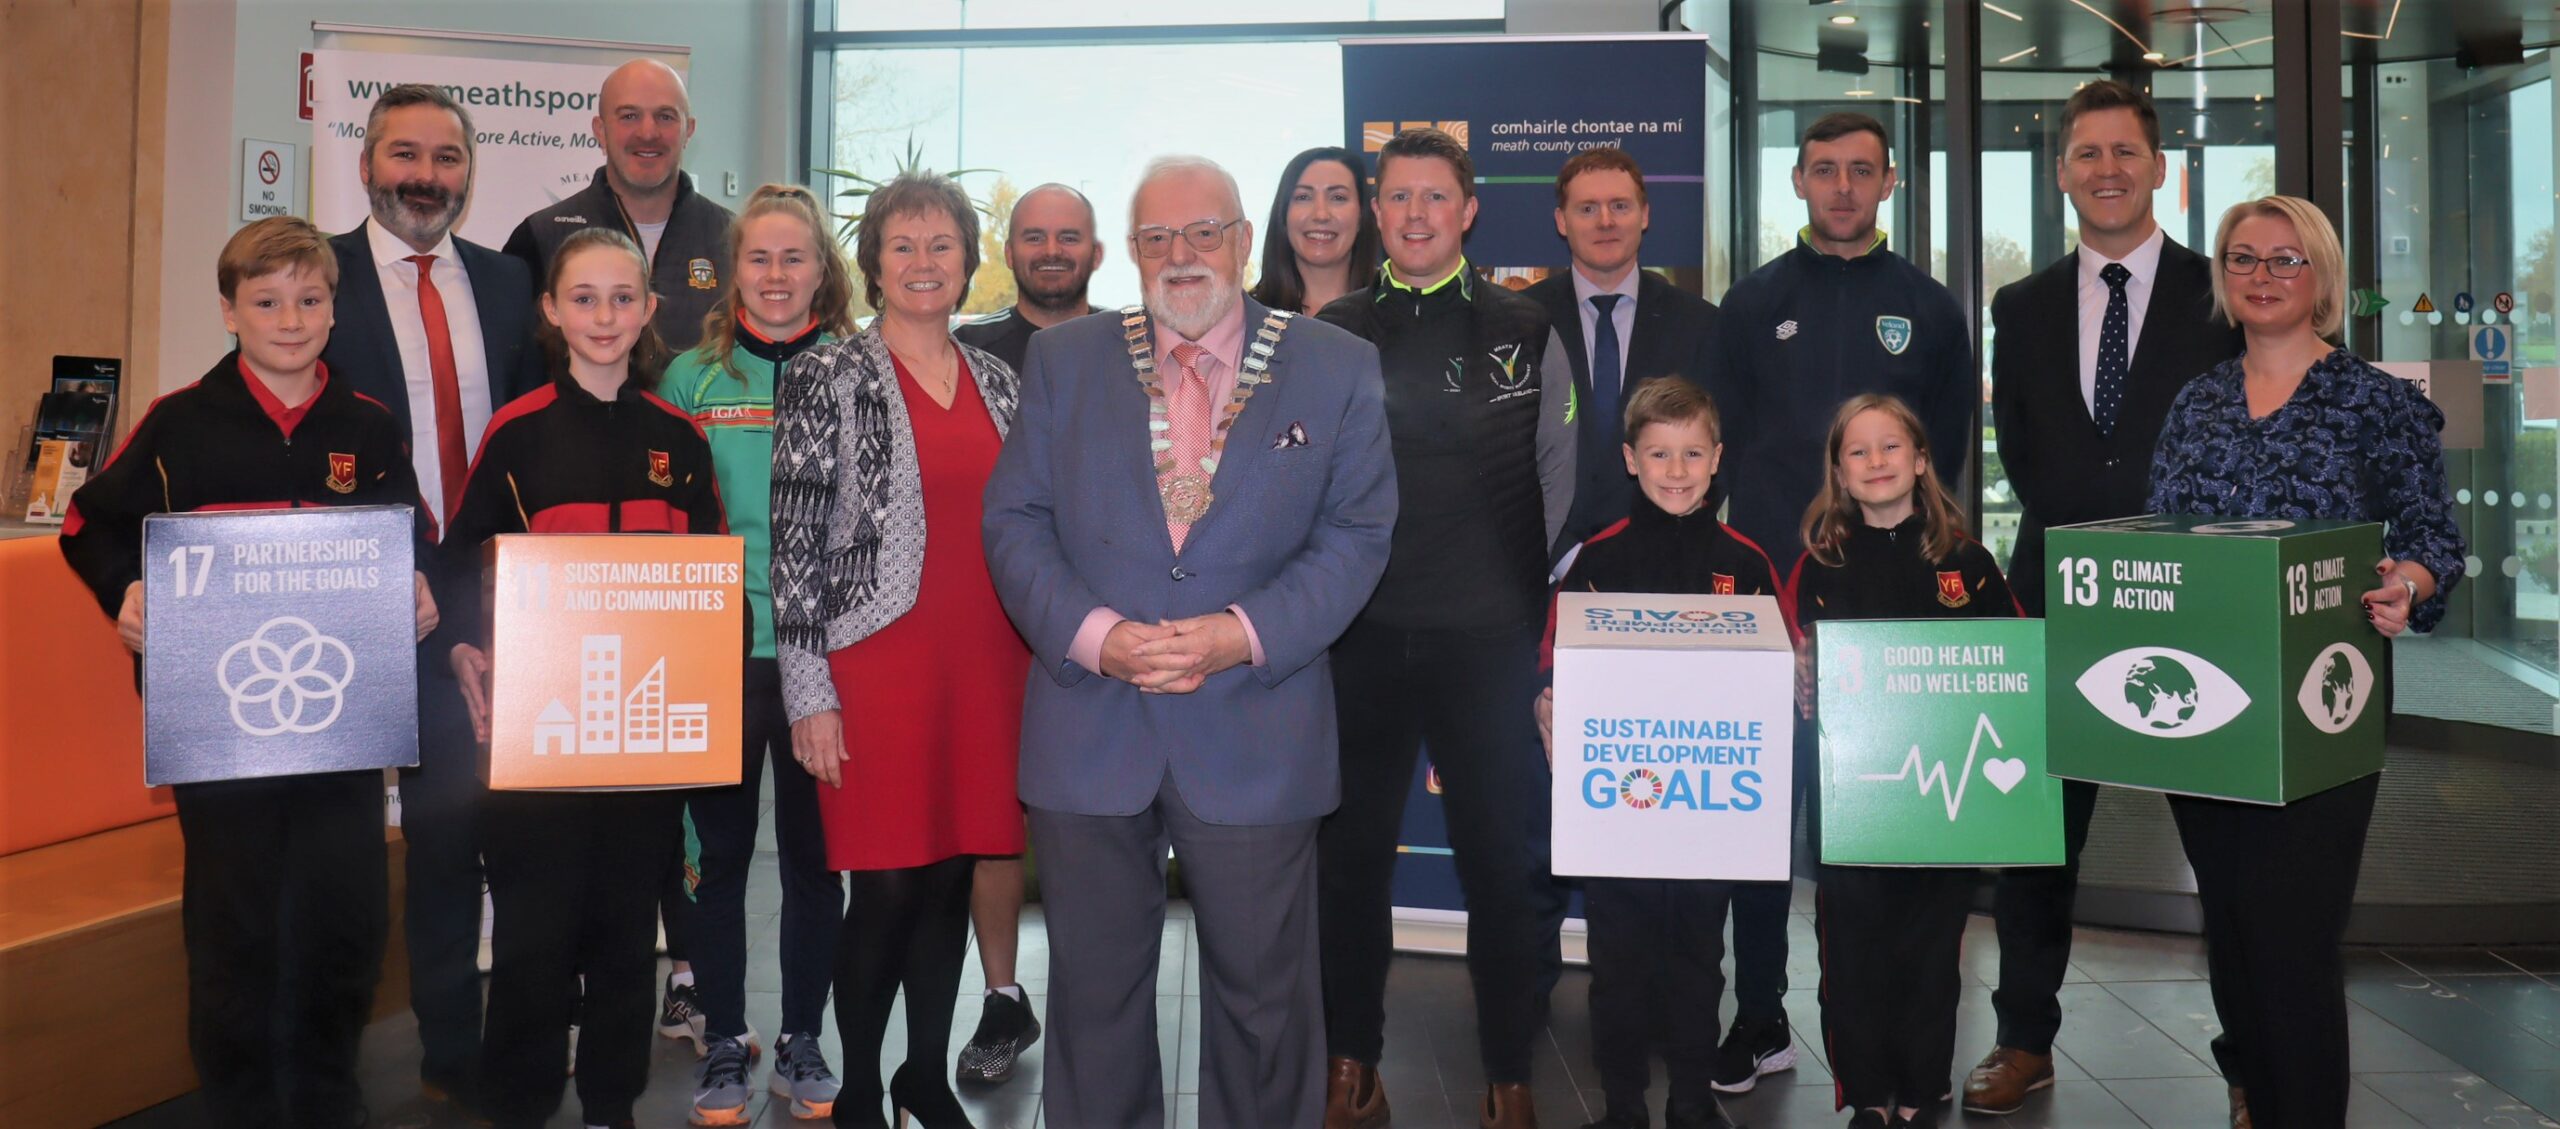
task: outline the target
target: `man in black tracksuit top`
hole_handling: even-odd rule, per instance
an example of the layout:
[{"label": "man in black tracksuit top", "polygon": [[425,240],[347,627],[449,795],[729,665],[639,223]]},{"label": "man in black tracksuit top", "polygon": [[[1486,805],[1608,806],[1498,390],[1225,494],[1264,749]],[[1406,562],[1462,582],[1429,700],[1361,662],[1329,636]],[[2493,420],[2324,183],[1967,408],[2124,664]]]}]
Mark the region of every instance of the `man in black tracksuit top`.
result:
[{"label": "man in black tracksuit top", "polygon": [[730,210],[694,191],[687,174],[676,174],[673,209],[663,222],[664,230],[653,242],[625,209],[605,170],[600,168],[589,187],[527,217],[510,236],[503,250],[528,264],[537,294],[545,288],[549,263],[561,242],[579,230],[598,226],[624,232],[648,252],[651,264],[650,288],[661,300],[653,325],[672,350],[681,353],[699,343],[704,318],[721,296],[727,230],[733,218]]},{"label": "man in black tracksuit top", "polygon": [[1417,754],[1426,744],[1439,774],[1450,841],[1468,912],[1468,948],[1488,1090],[1486,1124],[1534,1125],[1527,1089],[1532,1046],[1544,1027],[1546,996],[1560,972],[1559,931],[1566,902],[1548,870],[1549,788],[1533,715],[1550,546],[1571,501],[1570,366],[1537,303],[1473,277],[1463,257],[1462,236],[1474,213],[1473,174],[1462,146],[1434,129],[1401,133],[1380,154],[1378,213],[1391,256],[1376,285],[1336,299],[1319,316],[1379,345],[1400,505],[1387,569],[1370,603],[1333,650],[1341,746],[1343,804],[1319,831],[1319,905],[1330,1073],[1326,1125],[1377,1126],[1389,1116],[1375,1068],[1383,1050],[1384,985],[1392,944],[1390,879]]},{"label": "man in black tracksuit top", "polygon": [[[184,843],[183,924],[188,957],[189,1043],[210,1125],[338,1124],[364,1107],[355,1072],[358,1041],[369,1016],[389,923],[382,773],[366,770],[180,784],[173,786]],[[407,430],[386,407],[355,392],[350,378],[320,369],[320,387],[304,405],[289,410],[252,375],[235,349],[196,382],[155,402],[105,469],[76,491],[60,543],[65,557],[113,618],[142,574],[142,518],[154,513],[399,504],[415,507],[414,560],[428,562],[434,537],[407,450]],[[281,1041],[272,1033],[278,1014],[292,1015]],[[314,231],[308,245],[321,258],[329,253]]]},{"label": "man in black tracksuit top", "polygon": [[663,62],[638,58],[615,69],[601,85],[592,132],[607,161],[585,189],[524,219],[502,249],[528,263],[537,295],[549,290],[548,266],[562,241],[581,228],[604,227],[624,232],[642,249],[651,265],[649,284],[661,302],[652,322],[662,339],[679,354],[699,343],[705,316],[723,294],[722,273],[727,270],[726,233],[733,216],[728,209],[698,194],[682,167],[684,150],[697,126],[682,78]]},{"label": "man in black tracksuit top", "polygon": [[[1723,364],[1708,378],[1730,435],[1721,482],[1730,492],[1729,524],[1781,560],[1793,560],[1802,550],[1798,525],[1825,480],[1824,441],[1839,405],[1861,392],[1889,392],[1910,405],[1923,421],[1939,482],[1957,484],[1976,444],[1974,419],[1980,396],[1966,320],[1955,297],[1918,267],[1889,251],[1875,215],[1895,184],[1884,129],[1870,116],[1844,112],[1823,117],[1807,129],[1793,176],[1810,218],[1795,247],[1732,286],[1722,305]],[[1718,1089],[1747,1092],[1758,1076],[1792,1067],[1795,1058],[1783,1011],[1789,883],[1749,887],[1734,898],[1736,1018],[1718,1067]]]}]

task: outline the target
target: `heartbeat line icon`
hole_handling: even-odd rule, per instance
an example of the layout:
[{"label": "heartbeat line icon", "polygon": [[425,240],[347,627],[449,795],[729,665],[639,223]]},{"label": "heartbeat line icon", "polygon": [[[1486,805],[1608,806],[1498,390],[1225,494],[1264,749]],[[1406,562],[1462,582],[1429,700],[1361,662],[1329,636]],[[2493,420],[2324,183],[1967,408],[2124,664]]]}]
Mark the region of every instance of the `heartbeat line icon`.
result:
[{"label": "heartbeat line icon", "polygon": [[[1983,739],[1987,734],[1995,751],[2005,747],[1986,714],[1979,714],[1963,766],[1952,789],[1947,784],[1944,760],[1921,770],[1922,754],[1917,743],[1912,746],[1897,772],[1885,774],[1861,774],[1855,778],[1861,781],[1892,782],[1911,780],[1917,773],[1919,794],[1925,797],[1935,791],[1942,797],[1948,820],[1953,823],[1959,817],[1964,797]],[[2023,763],[2013,760],[1995,760],[1985,765],[1985,775],[2005,794],[2023,775]],[[1993,772],[1994,767],[2016,766],[2016,771],[2005,773]]]}]

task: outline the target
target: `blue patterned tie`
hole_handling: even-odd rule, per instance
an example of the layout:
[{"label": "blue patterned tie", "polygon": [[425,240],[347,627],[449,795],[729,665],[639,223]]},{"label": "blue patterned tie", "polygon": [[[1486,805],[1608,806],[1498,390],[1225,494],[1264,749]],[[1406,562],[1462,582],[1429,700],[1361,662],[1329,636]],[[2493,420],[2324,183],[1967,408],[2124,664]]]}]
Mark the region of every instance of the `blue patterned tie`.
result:
[{"label": "blue patterned tie", "polygon": [[2102,437],[2111,435],[2123,401],[2129,366],[2129,304],[2126,286],[2131,277],[2129,270],[2120,263],[2109,263],[2100,270],[2100,278],[2109,286],[2109,296],[2102,326],[2097,358],[2093,418]]},{"label": "blue patterned tie", "polygon": [[1618,420],[1621,399],[1622,363],[1621,346],[1612,311],[1623,295],[1599,294],[1589,299],[1598,311],[1591,371],[1593,390],[1593,412],[1604,426],[1604,433],[1616,434],[1620,428]]}]

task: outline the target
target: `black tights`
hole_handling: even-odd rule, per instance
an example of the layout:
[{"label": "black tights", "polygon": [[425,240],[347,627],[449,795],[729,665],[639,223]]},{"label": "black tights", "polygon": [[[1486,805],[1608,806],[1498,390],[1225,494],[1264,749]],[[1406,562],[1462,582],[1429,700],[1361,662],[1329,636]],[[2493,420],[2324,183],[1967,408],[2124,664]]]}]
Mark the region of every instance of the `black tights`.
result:
[{"label": "black tights", "polygon": [[838,1025],[845,1051],[844,1094],[835,1109],[835,1125],[868,1126],[882,1124],[878,1065],[889,1015],[901,986],[906,994],[907,1062],[919,1078],[935,1080],[947,1095],[949,1037],[967,941],[973,857],[956,857],[914,868],[848,872],[849,904],[837,949],[834,988]]}]

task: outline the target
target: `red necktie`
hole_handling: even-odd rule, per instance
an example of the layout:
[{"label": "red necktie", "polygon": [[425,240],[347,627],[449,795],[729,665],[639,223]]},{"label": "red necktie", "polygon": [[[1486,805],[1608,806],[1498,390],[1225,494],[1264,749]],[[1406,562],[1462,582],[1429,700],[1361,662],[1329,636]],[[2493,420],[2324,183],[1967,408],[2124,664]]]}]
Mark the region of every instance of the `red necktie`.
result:
[{"label": "red necktie", "polygon": [[[1205,379],[1195,366],[1208,350],[1188,342],[1176,345],[1171,352],[1180,367],[1180,378],[1168,393],[1167,412],[1171,457],[1169,469],[1161,473],[1160,488],[1169,498],[1205,494],[1208,476],[1200,462],[1209,453],[1212,429],[1210,395]],[[1169,535],[1174,548],[1179,552],[1196,515],[1177,507],[1168,507]],[[1171,482],[1190,477],[1184,488],[1172,488]]]},{"label": "red necktie", "polygon": [[434,255],[414,255],[405,259],[418,267],[418,294],[430,361],[440,475],[443,495],[443,521],[448,524],[458,507],[468,470],[468,457],[463,437],[463,424],[458,375],[444,303],[430,276]]}]

